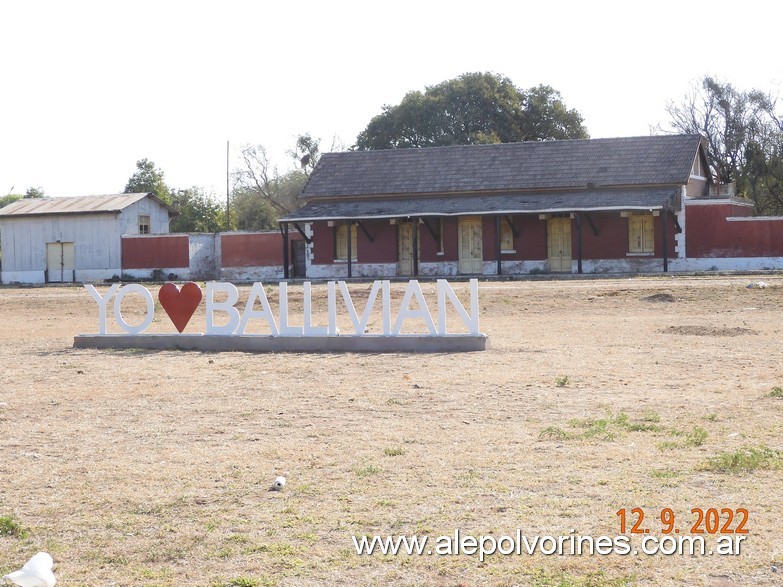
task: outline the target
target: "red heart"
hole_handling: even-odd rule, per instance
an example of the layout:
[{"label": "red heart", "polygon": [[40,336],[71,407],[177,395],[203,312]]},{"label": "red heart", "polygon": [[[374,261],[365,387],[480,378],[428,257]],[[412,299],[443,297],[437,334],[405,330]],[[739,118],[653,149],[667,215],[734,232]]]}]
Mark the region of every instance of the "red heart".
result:
[{"label": "red heart", "polygon": [[182,333],[202,299],[202,291],[198,284],[192,282],[188,282],[183,285],[180,290],[174,283],[165,283],[160,289],[158,295],[159,302],[179,332]]}]

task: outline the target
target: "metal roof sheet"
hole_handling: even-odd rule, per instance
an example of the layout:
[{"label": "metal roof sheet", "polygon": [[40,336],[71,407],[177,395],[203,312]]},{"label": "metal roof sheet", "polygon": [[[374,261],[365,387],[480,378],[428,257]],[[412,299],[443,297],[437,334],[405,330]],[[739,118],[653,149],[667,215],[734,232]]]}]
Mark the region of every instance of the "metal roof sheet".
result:
[{"label": "metal roof sheet", "polygon": [[145,198],[149,197],[168,209],[173,216],[178,213],[175,209],[167,204],[151,193],[135,193],[131,194],[124,194],[51,198],[26,198],[13,203],[0,209],[0,217],[17,217],[39,215],[79,214],[108,213],[116,213]]}]

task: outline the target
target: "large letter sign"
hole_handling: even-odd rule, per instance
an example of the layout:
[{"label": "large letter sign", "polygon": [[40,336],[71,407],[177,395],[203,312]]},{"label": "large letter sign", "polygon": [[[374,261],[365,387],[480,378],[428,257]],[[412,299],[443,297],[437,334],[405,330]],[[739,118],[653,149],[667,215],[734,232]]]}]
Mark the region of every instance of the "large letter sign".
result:
[{"label": "large letter sign", "polygon": [[[437,280],[436,293],[437,320],[433,317],[419,281],[409,280],[395,317],[391,302],[391,283],[387,280],[374,281],[360,314],[346,283],[330,281],[326,285],[326,324],[314,324],[311,282],[302,283],[303,314],[291,316],[288,282],[278,283],[277,313],[273,310],[263,283],[257,282],[251,285],[243,307],[238,288],[231,283],[211,282],[206,283],[203,332],[194,334],[184,332],[202,301],[201,287],[194,283],[186,283],[180,288],[171,283],[163,284],[158,293],[158,301],[178,333],[145,333],[154,322],[156,305],[154,295],[141,284],[112,285],[102,294],[91,284],[84,285],[98,308],[98,335],[79,335],[74,342],[75,346],[107,348],[172,348],[209,350],[379,352],[402,350],[431,352],[438,351],[485,350],[488,338],[479,331],[478,281],[472,278],[469,284],[469,308],[465,308],[451,285],[443,279]],[[123,314],[123,302],[128,296],[141,297],[146,309],[141,323],[131,324]],[[449,308],[461,324],[458,332],[448,333],[446,319]],[[111,303],[115,329],[121,333],[109,333],[108,318]],[[351,322],[347,332],[339,332],[338,323],[340,317]],[[406,332],[422,325],[426,332]],[[372,320],[375,311],[380,315],[380,324]]]}]

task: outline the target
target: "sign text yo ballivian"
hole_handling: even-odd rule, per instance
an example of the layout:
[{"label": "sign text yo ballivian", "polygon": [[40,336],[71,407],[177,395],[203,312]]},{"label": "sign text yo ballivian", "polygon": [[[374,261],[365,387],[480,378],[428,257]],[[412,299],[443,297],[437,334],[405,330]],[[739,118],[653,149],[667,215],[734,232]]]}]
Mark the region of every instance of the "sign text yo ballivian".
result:
[{"label": "sign text yo ballivian", "polygon": [[[418,281],[409,280],[399,306],[392,306],[390,281],[386,280],[373,282],[361,312],[344,281],[326,283],[327,323],[315,323],[312,312],[313,290],[310,282],[303,282],[301,291],[302,315],[289,316],[289,291],[287,282],[279,282],[277,313],[272,310],[263,282],[256,282],[251,286],[246,302],[240,304],[237,286],[224,282],[207,282],[205,293],[192,281],[179,288],[171,283],[163,284],[158,293],[158,301],[178,332],[170,334],[145,334],[155,318],[156,303],[151,291],[139,284],[113,285],[101,293],[91,284],[84,285],[98,307],[98,334],[75,336],[74,346],[100,348],[144,348],[157,349],[269,351],[378,352],[412,351],[439,352],[482,350],[487,349],[487,337],[479,332],[478,281],[472,278],[469,283],[469,301],[467,310],[447,280],[436,281],[436,310],[434,318]],[[141,323],[130,324],[123,315],[123,302],[128,295],[140,296],[147,306]],[[205,297],[205,320],[203,332],[198,334],[182,333]],[[449,313],[461,323],[453,333],[447,330],[447,317]],[[338,329],[338,318],[348,317],[352,328],[347,331]],[[249,324],[260,324],[266,333],[249,333]],[[109,333],[109,319],[120,330],[121,334]],[[370,326],[378,316],[380,321],[373,331]]]}]

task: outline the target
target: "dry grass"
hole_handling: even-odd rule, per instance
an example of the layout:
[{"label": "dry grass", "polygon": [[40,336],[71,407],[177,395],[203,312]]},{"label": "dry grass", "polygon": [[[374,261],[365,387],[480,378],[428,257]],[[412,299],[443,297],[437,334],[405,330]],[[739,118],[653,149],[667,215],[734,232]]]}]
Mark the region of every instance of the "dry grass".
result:
[{"label": "dry grass", "polygon": [[[74,350],[72,336],[97,331],[97,307],[82,287],[0,288],[0,513],[25,531],[0,535],[0,575],[18,566],[41,548],[55,557],[58,586],[149,585],[297,585],[769,585],[779,578],[770,568],[783,562],[780,516],[783,403],[769,391],[783,384],[783,281],[771,277],[767,289],[747,289],[744,278],[686,278],[481,283],[482,330],[491,336],[491,351],[453,355],[351,355],[200,353]],[[667,506],[689,527],[691,507],[748,508],[750,534],[739,557],[617,556],[493,556],[482,563],[472,556],[356,556],[350,535],[488,533],[612,535],[619,534],[618,508],[643,507],[651,518]],[[284,492],[266,492],[275,475],[291,472]],[[733,462],[762,454],[764,466],[731,468]],[[300,287],[291,287],[292,316],[298,316]],[[152,330],[172,330],[161,312]],[[203,330],[203,310],[186,331]],[[315,307],[323,323],[323,290]],[[366,284],[351,287],[360,300]]]}]

